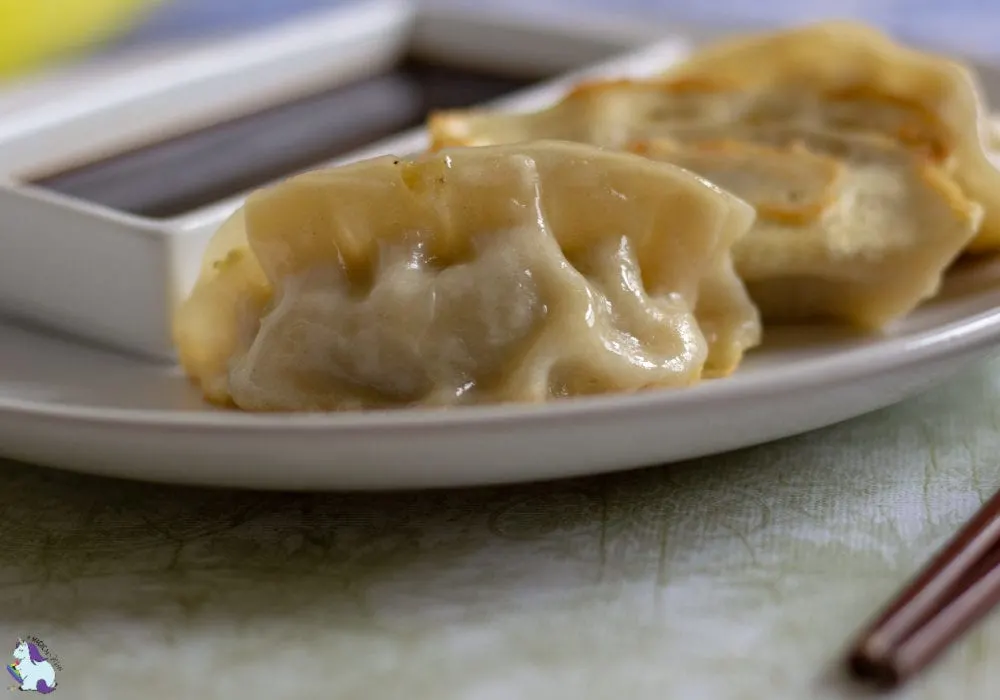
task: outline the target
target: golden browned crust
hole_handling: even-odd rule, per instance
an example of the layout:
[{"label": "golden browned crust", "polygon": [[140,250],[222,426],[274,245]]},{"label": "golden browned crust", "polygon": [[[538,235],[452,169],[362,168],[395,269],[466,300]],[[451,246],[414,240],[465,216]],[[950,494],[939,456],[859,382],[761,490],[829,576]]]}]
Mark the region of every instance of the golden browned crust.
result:
[{"label": "golden browned crust", "polygon": [[756,208],[758,218],[791,225],[803,225],[817,219],[838,198],[833,186],[843,167],[836,159],[811,151],[798,141],[785,146],[775,146],[722,138],[715,140],[679,144],[665,140],[644,141],[631,144],[627,150],[636,154],[674,162],[685,168],[686,164],[685,156],[716,155],[724,157],[755,157],[761,160],[775,160],[790,156],[809,160],[818,168],[825,171],[829,186],[824,189],[820,197],[794,204],[763,199],[749,202]]}]

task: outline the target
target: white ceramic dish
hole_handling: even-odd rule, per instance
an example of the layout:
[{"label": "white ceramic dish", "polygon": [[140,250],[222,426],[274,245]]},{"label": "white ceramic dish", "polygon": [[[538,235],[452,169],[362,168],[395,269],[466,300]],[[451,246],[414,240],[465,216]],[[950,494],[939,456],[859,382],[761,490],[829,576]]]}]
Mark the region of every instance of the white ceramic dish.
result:
[{"label": "white ceramic dish", "polygon": [[[890,405],[947,377],[1000,342],[1000,267],[985,264],[953,274],[945,295],[912,315],[884,337],[861,338],[814,331],[773,333],[734,376],[689,389],[560,402],[539,406],[499,406],[457,410],[320,415],[253,415],[208,408],[173,366],[125,356],[39,331],[0,325],[0,455],[74,470],[157,481],[284,489],[386,489],[487,484],[588,474],[673,461],[735,449],[807,431]],[[434,35],[455,37],[454,25],[417,23],[416,40],[439,50],[471,51],[482,63],[491,41],[499,50],[496,61],[510,54],[554,57],[545,50],[559,44],[577,59],[587,52],[587,37],[553,29],[549,46],[538,26],[523,27],[524,51],[514,51],[517,23],[504,25],[499,35],[489,35],[490,21],[465,25],[481,39],[448,46]],[[644,73],[674,61],[690,42],[680,37],[585,71],[592,73]],[[239,202],[231,199],[184,217],[184,227],[147,231],[150,240],[189,240],[187,255],[196,259],[201,249],[190,236],[203,236]],[[558,95],[571,76],[503,101],[510,107],[537,107]],[[347,159],[383,152],[403,153],[421,148],[424,136],[418,130],[368,148]],[[148,308],[136,305],[123,320],[93,305],[94,318],[117,321],[90,334],[106,342]],[[63,204],[40,213],[48,224],[79,225],[80,206]],[[153,355],[162,355],[163,316],[145,320]],[[979,70],[995,104],[1000,93],[1000,73],[984,65]],[[110,232],[115,212],[91,211],[94,229]],[[135,272],[163,286],[156,265]],[[135,222],[118,221],[117,235],[136,235]],[[607,52],[607,43],[589,44],[597,56]],[[63,322],[64,330],[75,331],[74,323]],[[11,212],[0,205],[0,218]]]},{"label": "white ceramic dish", "polygon": [[317,16],[211,45],[67,87],[58,96],[0,116],[0,311],[152,358],[171,360],[169,321],[171,311],[188,289],[209,231],[181,220],[159,220],[136,216],[28,185],[33,176],[90,161],[188,128],[329,85],[336,85],[382,71],[395,63],[407,47],[415,13],[407,0],[369,0]]},{"label": "white ceramic dish", "polygon": [[[53,173],[217,120],[381,73],[407,53],[539,77],[598,61],[643,41],[649,32],[627,26],[598,32],[605,24],[578,16],[571,25],[506,22],[473,13],[418,13],[409,0],[364,0],[279,26],[83,80],[63,81],[60,92],[49,90],[47,100],[18,99],[31,105],[0,114],[0,311],[158,361],[174,360],[169,328],[172,311],[192,285],[207,238],[240,202],[240,194],[167,218],[149,218],[90,203],[30,184],[37,176]],[[671,39],[646,56],[652,65],[666,65],[680,55],[683,39]],[[394,146],[419,149],[421,137],[416,132]]]}]

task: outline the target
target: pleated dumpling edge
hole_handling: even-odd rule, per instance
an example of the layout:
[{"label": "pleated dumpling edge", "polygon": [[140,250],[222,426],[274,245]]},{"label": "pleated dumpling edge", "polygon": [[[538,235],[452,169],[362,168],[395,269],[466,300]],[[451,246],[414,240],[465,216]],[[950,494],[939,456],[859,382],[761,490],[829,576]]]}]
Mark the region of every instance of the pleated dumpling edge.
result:
[{"label": "pleated dumpling edge", "polygon": [[[1000,249],[1000,170],[991,154],[994,149],[995,129],[980,81],[971,68],[946,56],[904,45],[878,29],[855,21],[825,21],[786,30],[738,37],[706,47],[661,75],[667,83],[709,81],[751,91],[776,86],[796,91],[798,98],[813,93],[840,109],[828,110],[827,122],[821,128],[851,127],[857,130],[884,131],[884,135],[916,149],[921,149],[962,187],[967,197],[984,207],[979,231],[967,248],[973,252]],[[882,109],[854,114],[844,106],[852,102]]]}]

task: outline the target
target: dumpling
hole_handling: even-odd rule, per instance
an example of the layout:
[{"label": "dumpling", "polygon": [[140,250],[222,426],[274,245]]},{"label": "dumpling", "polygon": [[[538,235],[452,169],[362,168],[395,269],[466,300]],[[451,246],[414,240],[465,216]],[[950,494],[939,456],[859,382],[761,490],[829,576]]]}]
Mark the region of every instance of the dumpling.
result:
[{"label": "dumpling", "polygon": [[758,216],[751,233],[736,243],[734,253],[737,269],[768,321],[794,321],[825,316],[875,330],[905,314],[938,291],[945,270],[975,234],[981,219],[981,207],[969,201],[958,187],[938,166],[881,136],[865,134],[832,136],[781,128],[755,131],[757,143],[738,140],[687,144],[662,140],[639,144],[636,148],[648,157],[677,164],[696,172],[755,206]]},{"label": "dumpling", "polygon": [[827,22],[790,30],[734,39],[706,48],[656,79],[601,81],[580,85],[556,105],[532,114],[503,114],[481,110],[444,112],[433,116],[429,122],[433,145],[479,145],[525,141],[540,138],[559,138],[621,148],[633,142],[667,137],[686,140],[719,140],[740,126],[791,126],[844,135],[871,133],[884,136],[933,161],[962,188],[967,196],[984,207],[982,225],[968,248],[973,251],[1000,249],[1000,172],[988,156],[993,129],[974,74],[959,63],[899,45],[879,31],[851,22]]},{"label": "dumpling", "polygon": [[[249,410],[336,410],[511,401],[543,401],[555,397],[689,385],[700,379],[710,349],[695,310],[706,307],[706,326],[718,342],[752,344],[741,305],[747,294],[732,270],[730,247],[750,226],[755,215],[749,205],[676,166],[578,144],[539,142],[531,145],[449,150],[405,160],[388,156],[298,176],[253,194],[216,235],[206,255],[200,280],[175,317],[175,338],[181,364],[210,400]],[[744,348],[724,347],[718,355],[736,363]]]},{"label": "dumpling", "polygon": [[836,21],[816,24],[788,31],[735,39],[706,49],[666,74],[668,82],[691,83],[706,81],[734,87],[755,97],[736,119],[749,124],[792,121],[809,127],[839,132],[879,132],[929,156],[953,177],[969,198],[985,207],[982,224],[969,250],[992,250],[1000,248],[1000,172],[989,158],[992,124],[980,85],[971,69],[955,61],[898,44],[882,32],[858,23]]}]

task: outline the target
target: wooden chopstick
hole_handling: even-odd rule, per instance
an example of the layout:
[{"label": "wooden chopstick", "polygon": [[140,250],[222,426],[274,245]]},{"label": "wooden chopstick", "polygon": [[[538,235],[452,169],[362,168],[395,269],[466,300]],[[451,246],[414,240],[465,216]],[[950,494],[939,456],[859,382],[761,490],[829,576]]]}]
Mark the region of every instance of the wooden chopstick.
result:
[{"label": "wooden chopstick", "polygon": [[849,670],[860,679],[888,689],[902,684],[929,665],[954,641],[1000,603],[1000,493],[994,495],[910,583],[898,595],[861,634],[848,655]]}]

